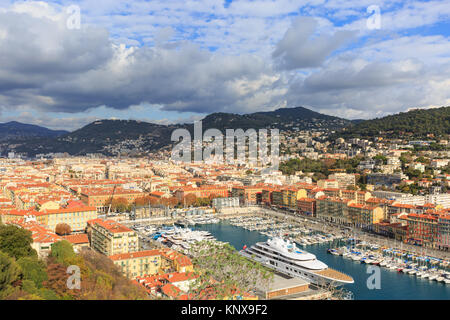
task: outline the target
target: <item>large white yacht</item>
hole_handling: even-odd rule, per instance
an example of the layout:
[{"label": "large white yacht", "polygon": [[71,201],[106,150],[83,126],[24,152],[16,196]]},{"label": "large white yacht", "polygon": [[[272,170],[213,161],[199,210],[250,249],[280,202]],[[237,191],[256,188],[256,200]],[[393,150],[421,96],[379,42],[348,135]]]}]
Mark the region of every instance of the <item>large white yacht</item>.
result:
[{"label": "large white yacht", "polygon": [[331,284],[336,286],[355,282],[352,277],[330,268],[324,263],[316,259],[316,256],[303,250],[298,249],[295,244],[281,238],[276,237],[264,242],[259,242],[252,246],[241,250],[240,254],[255,261],[257,261],[281,273],[294,277],[302,278],[314,284],[322,286]]}]

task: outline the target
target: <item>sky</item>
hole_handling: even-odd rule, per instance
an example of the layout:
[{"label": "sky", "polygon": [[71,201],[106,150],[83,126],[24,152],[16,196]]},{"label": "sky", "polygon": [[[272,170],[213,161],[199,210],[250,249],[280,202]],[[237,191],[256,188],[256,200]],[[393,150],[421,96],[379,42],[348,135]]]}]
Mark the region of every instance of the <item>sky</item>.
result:
[{"label": "sky", "polygon": [[287,107],[303,106],[322,113],[352,119],[370,119],[415,108],[430,108],[450,105],[450,5],[448,0],[423,1],[369,0],[259,0],[213,0],[195,1],[161,0],[32,1],[0,1],[0,122],[17,121],[45,126],[54,129],[74,130],[98,119],[134,119],[164,124],[192,122],[214,112],[249,113]]}]

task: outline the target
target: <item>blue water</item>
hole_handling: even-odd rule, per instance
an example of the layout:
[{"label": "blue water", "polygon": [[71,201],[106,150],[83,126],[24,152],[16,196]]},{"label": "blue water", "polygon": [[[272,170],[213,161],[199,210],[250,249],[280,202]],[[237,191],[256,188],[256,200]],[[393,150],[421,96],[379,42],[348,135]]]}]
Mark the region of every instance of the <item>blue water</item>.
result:
[{"label": "blue water", "polygon": [[[450,299],[450,286],[445,284],[416,277],[383,268],[380,268],[380,289],[369,289],[367,285],[368,278],[372,275],[373,272],[367,273],[369,266],[339,256],[335,256],[327,253],[328,245],[323,244],[304,247],[302,250],[315,254],[317,258],[333,268],[350,275],[355,280],[355,284],[345,285],[345,288],[352,292],[355,300],[392,300],[396,299],[403,300],[446,300]],[[257,242],[266,241],[267,237],[256,231],[250,231],[240,227],[230,225],[227,221],[216,224],[198,225],[195,229],[208,231],[219,240],[228,242],[238,250],[242,249],[244,245],[250,246]]]}]

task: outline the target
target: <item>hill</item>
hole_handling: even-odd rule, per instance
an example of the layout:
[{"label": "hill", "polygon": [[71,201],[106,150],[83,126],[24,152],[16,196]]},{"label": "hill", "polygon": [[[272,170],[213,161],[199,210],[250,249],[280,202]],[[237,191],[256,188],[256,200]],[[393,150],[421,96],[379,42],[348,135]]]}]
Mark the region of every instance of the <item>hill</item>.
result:
[{"label": "hill", "polygon": [[[1,145],[4,151],[13,151],[33,156],[37,154],[58,153],[66,152],[72,155],[84,155],[88,153],[101,153],[107,155],[136,155],[156,150],[171,144],[171,133],[178,128],[185,128],[193,133],[193,124],[167,125],[161,125],[133,120],[100,120],[89,124],[73,132],[54,137],[34,137],[19,142],[15,141]],[[285,130],[325,129],[336,130],[350,124],[349,120],[322,114],[302,107],[284,108],[269,112],[260,112],[249,114],[214,113],[207,116],[202,120],[203,130],[210,128],[217,128],[225,134],[225,129],[274,128]]]},{"label": "hill", "polygon": [[289,130],[294,128],[299,130],[314,129],[326,129],[333,130],[340,129],[349,125],[352,121],[344,119],[319,113],[303,107],[296,107],[292,108],[281,108],[274,111],[264,112],[259,112],[243,115],[227,113],[214,113],[209,115],[202,120],[203,128],[216,128],[220,130],[229,129],[236,129],[240,128],[245,129],[252,128],[256,129],[267,128],[277,128],[281,130]]},{"label": "hill", "polygon": [[21,123],[14,121],[4,123],[0,123],[0,141],[15,139],[19,139],[41,137],[55,137],[63,135],[69,132],[68,131],[58,130],[51,130],[47,128],[35,125]]},{"label": "hill", "polygon": [[416,109],[380,118],[359,122],[348,127],[338,133],[341,137],[362,137],[387,136],[395,138],[400,137],[421,138],[440,137],[444,137],[450,134],[450,107],[446,107],[427,109]]},{"label": "hill", "polygon": [[54,138],[30,140],[25,144],[15,147],[15,151],[32,155],[50,153],[61,153],[66,152],[72,155],[84,155],[88,153],[102,153],[108,155],[114,155],[122,153],[129,154],[137,153],[158,149],[170,143],[171,132],[178,126],[167,126],[132,120],[100,120],[89,124],[73,132]]}]

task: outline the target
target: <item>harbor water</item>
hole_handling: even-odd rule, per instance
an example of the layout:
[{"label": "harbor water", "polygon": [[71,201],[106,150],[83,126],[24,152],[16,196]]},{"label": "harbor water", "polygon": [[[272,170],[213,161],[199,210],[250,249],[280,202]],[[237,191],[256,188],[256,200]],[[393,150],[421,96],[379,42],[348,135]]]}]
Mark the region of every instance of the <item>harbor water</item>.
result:
[{"label": "harbor water", "polygon": [[[316,244],[300,248],[316,255],[317,258],[325,263],[330,267],[343,272],[353,277],[356,283],[345,285],[345,288],[351,291],[354,300],[446,300],[450,299],[450,286],[445,284],[420,278],[380,267],[380,289],[369,289],[367,283],[369,278],[374,272],[368,272],[368,265],[338,256],[327,254],[328,244]],[[244,245],[249,246],[254,244],[254,243],[267,240],[267,236],[263,235],[256,231],[250,231],[238,226],[234,226],[227,222],[222,222],[215,224],[209,224],[197,225],[192,229],[209,231],[217,240],[224,241],[229,243],[238,250],[242,249]]]}]

